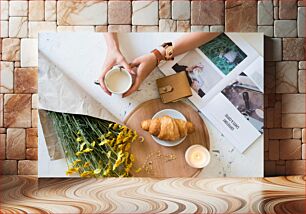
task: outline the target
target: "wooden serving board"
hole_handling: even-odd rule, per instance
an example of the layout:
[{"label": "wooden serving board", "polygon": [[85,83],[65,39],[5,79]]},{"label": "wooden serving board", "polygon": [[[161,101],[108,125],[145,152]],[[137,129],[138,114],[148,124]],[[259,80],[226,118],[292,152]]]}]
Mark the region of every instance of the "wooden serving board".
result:
[{"label": "wooden serving board", "polygon": [[[164,104],[158,99],[153,99],[140,104],[124,121],[127,126],[137,131],[145,139],[143,143],[136,142],[131,145],[131,151],[135,157],[135,161],[132,172],[133,176],[138,177],[156,177],[160,178],[171,177],[191,177],[197,174],[201,170],[190,167],[185,160],[185,152],[188,147],[195,144],[200,144],[209,149],[209,135],[205,123],[196,111],[192,107],[185,103],[179,102]],[[143,130],[140,125],[143,120],[150,119],[152,118],[154,114],[163,109],[174,109],[179,111],[185,116],[187,120],[192,122],[195,126],[195,132],[187,136],[183,142],[177,146],[169,147],[162,146],[155,142],[149,133]],[[143,169],[137,173],[133,171],[140,167]]]}]

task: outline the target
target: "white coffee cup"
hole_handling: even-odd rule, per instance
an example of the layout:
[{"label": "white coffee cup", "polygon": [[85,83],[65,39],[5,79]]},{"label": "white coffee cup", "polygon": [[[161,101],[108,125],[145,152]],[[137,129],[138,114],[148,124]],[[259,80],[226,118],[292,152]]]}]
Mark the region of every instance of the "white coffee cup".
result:
[{"label": "white coffee cup", "polygon": [[132,85],[132,77],[130,73],[125,69],[121,66],[114,66],[113,68],[106,73],[104,80],[105,85],[110,92],[116,94],[122,94],[128,91]]}]

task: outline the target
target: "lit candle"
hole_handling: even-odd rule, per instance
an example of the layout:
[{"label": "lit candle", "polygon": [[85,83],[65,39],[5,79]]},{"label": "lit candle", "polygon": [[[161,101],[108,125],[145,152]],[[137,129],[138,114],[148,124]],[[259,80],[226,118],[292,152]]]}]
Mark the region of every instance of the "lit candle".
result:
[{"label": "lit candle", "polygon": [[188,148],[185,153],[185,157],[186,161],[191,167],[196,168],[202,168],[208,165],[210,161],[210,154],[208,150],[203,146],[196,144],[198,145],[193,145]]}]

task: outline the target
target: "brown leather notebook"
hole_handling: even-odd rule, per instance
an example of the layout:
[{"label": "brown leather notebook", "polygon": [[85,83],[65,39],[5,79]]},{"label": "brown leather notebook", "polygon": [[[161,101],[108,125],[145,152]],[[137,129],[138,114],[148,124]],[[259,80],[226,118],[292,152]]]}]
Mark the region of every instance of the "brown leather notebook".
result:
[{"label": "brown leather notebook", "polygon": [[179,73],[164,77],[156,80],[157,85],[160,96],[161,99],[163,103],[166,103],[178,101],[179,99],[188,97],[192,95],[191,89],[185,72],[179,72]]}]

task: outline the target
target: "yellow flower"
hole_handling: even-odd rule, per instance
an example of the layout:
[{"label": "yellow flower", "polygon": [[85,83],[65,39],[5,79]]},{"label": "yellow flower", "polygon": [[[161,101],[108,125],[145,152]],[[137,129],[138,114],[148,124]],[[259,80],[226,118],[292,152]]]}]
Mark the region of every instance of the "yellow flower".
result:
[{"label": "yellow flower", "polygon": [[133,132],[134,134],[133,130],[130,129],[128,132],[129,137],[130,136],[133,136]]},{"label": "yellow flower", "polygon": [[137,140],[138,136],[137,132],[133,137],[131,141],[134,142]]},{"label": "yellow flower", "polygon": [[128,128],[126,126],[122,126],[121,128],[123,132],[127,132]]},{"label": "yellow flower", "polygon": [[87,147],[85,150],[82,151],[86,153],[93,151],[93,149]]},{"label": "yellow flower", "polygon": [[111,171],[107,170],[103,172],[103,176],[108,176],[110,172]]},{"label": "yellow flower", "polygon": [[86,177],[92,174],[92,171],[84,171],[80,176],[82,177]]},{"label": "yellow flower", "polygon": [[139,167],[139,168],[134,171],[137,173],[138,173],[143,169]]},{"label": "yellow flower", "polygon": [[143,143],[144,141],[144,137],[141,136],[140,139],[140,143]]},{"label": "yellow flower", "polygon": [[79,168],[70,168],[66,171],[66,175],[70,175],[74,173],[78,172]]},{"label": "yellow flower", "polygon": [[109,143],[110,146],[113,146],[115,139],[114,137]]},{"label": "yellow flower", "polygon": [[97,139],[101,140],[105,139],[105,135],[104,134],[102,135]]},{"label": "yellow flower", "polygon": [[134,155],[127,152],[123,153],[125,154],[125,164],[127,165],[135,161],[135,159]]},{"label": "yellow flower", "polygon": [[118,128],[119,124],[115,123],[113,126],[113,130],[116,130]]},{"label": "yellow flower", "polygon": [[77,137],[76,140],[77,142],[81,142],[82,140],[82,138],[81,137]]},{"label": "yellow flower", "polygon": [[124,144],[120,144],[117,149],[120,151],[123,150]]},{"label": "yellow flower", "polygon": [[101,173],[101,169],[99,168],[94,170],[94,174],[100,174]]},{"label": "yellow flower", "polygon": [[111,156],[111,151],[108,151],[107,153],[107,157],[110,158]]},{"label": "yellow flower", "polygon": [[99,147],[100,146],[104,145],[109,142],[109,140],[105,140],[107,139],[104,140],[100,142],[102,143],[99,143]]},{"label": "yellow flower", "polygon": [[114,123],[110,123],[108,127],[111,128],[113,124]]},{"label": "yellow flower", "polygon": [[131,145],[130,143],[127,143],[125,147],[125,151],[128,151],[130,149]]},{"label": "yellow flower", "polygon": [[77,151],[76,156],[79,156],[84,153],[82,152],[78,152]]},{"label": "yellow flower", "polygon": [[94,140],[91,144],[92,147],[95,147],[96,142]]},{"label": "yellow flower", "polygon": [[117,137],[116,140],[116,144],[119,144],[123,139],[123,134],[124,133],[120,132]]},{"label": "yellow flower", "polygon": [[118,177],[126,177],[128,175],[127,172],[125,172],[123,173]]},{"label": "yellow flower", "polygon": [[131,161],[132,162],[136,161],[135,160],[135,158],[133,154],[130,154],[129,158]]},{"label": "yellow flower", "polygon": [[73,163],[74,166],[78,163],[82,161],[80,159],[76,159]]},{"label": "yellow flower", "polygon": [[115,170],[121,163],[121,159],[118,158],[113,166],[113,170]]},{"label": "yellow flower", "polygon": [[85,142],[81,144],[80,146],[80,150],[81,152],[86,144]]},{"label": "yellow flower", "polygon": [[109,131],[105,136],[106,138],[111,136],[112,134],[113,133]]},{"label": "yellow flower", "polygon": [[83,167],[87,167],[91,164],[88,162],[87,162],[83,165]]},{"label": "yellow flower", "polygon": [[125,155],[121,152],[123,151],[119,151],[117,155],[117,158],[115,164],[113,166],[113,170],[115,170],[122,162],[122,160],[125,160],[121,158]]},{"label": "yellow flower", "polygon": [[110,174],[111,166],[111,162],[109,161],[107,169],[103,172],[103,174],[104,176],[108,176]]},{"label": "yellow flower", "polygon": [[125,158],[125,163],[127,166],[128,162],[129,158],[128,158],[130,154],[128,152],[124,152]]},{"label": "yellow flower", "polygon": [[119,159],[120,158],[124,156],[124,152],[123,154],[122,150],[120,150],[117,155],[118,155]]},{"label": "yellow flower", "polygon": [[132,163],[128,164],[125,166],[125,171],[128,173],[130,170],[132,166]]},{"label": "yellow flower", "polygon": [[124,142],[128,141],[130,137],[128,136],[124,138],[123,141]]},{"label": "yellow flower", "polygon": [[110,173],[110,169],[107,169],[107,170],[103,172],[103,176],[108,176]]}]

